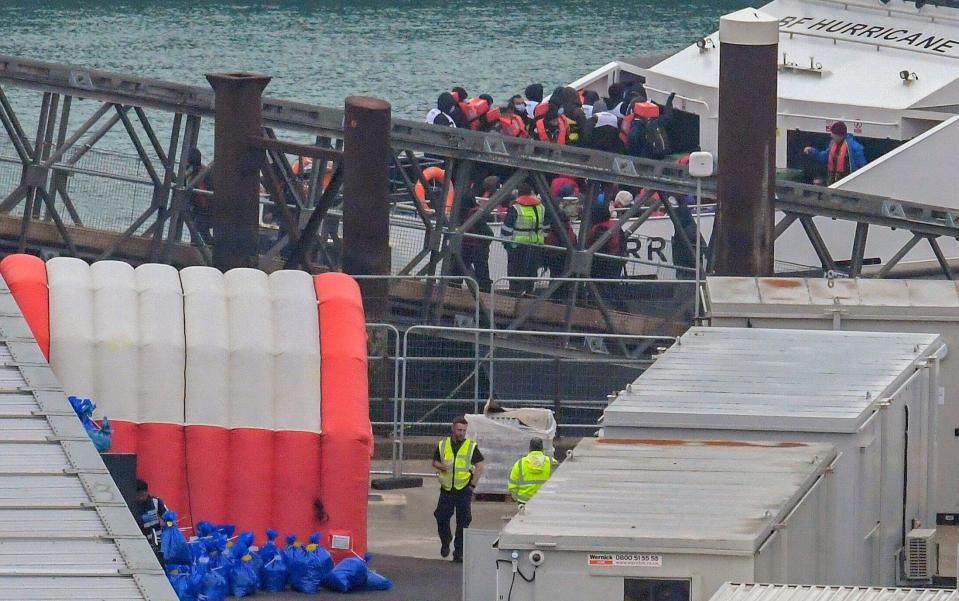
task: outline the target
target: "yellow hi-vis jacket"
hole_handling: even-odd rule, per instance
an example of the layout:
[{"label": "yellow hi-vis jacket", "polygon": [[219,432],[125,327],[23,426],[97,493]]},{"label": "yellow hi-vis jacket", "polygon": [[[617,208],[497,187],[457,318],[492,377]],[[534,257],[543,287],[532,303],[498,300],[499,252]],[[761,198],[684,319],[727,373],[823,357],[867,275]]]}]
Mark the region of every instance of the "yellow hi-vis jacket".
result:
[{"label": "yellow hi-vis jacket", "polygon": [[439,472],[438,476],[442,489],[448,491],[453,489],[461,490],[469,484],[472,477],[472,463],[473,453],[476,447],[476,443],[469,439],[465,439],[454,457],[450,437],[446,437],[438,442],[439,455],[442,461],[449,469],[445,472]]},{"label": "yellow hi-vis jacket", "polygon": [[508,488],[513,499],[520,503],[527,503],[550,477],[554,460],[546,455],[541,451],[532,451],[514,463],[509,477]]}]

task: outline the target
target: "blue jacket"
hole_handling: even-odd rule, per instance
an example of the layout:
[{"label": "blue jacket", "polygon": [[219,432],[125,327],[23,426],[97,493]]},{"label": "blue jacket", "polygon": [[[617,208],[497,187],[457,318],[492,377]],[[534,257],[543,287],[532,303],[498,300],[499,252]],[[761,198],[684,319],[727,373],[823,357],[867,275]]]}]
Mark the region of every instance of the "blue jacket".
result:
[{"label": "blue jacket", "polygon": [[[862,144],[858,142],[852,134],[846,134],[846,141],[848,148],[848,153],[852,171],[855,171],[863,167],[867,162]],[[810,155],[819,163],[825,165],[828,160],[829,152],[835,143],[831,140],[829,144],[825,149],[815,151]]]}]

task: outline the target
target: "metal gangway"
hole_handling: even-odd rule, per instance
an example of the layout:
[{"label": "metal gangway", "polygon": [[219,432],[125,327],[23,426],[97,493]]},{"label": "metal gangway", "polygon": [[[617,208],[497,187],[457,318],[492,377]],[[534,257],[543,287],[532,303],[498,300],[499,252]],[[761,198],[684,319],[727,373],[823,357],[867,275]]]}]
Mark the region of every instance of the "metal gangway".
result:
[{"label": "metal gangway", "polygon": [[[135,262],[160,261],[180,266],[211,263],[211,253],[189,207],[211,165],[199,173],[189,171],[184,158],[196,147],[202,127],[211,128],[215,105],[213,89],[9,56],[0,56],[0,122],[6,135],[0,137],[0,248],[46,254],[66,253],[90,259],[119,258]],[[577,283],[561,302],[554,299],[568,278],[588,279],[593,261],[616,231],[634,235],[649,219],[665,214],[673,224],[675,242],[694,258],[696,243],[685,233],[676,210],[665,195],[695,195],[697,183],[681,165],[571,147],[393,119],[391,134],[396,217],[391,227],[416,230],[409,260],[394,266],[393,274],[448,277],[417,289],[428,306],[445,303],[451,293],[448,278],[462,262],[459,253],[464,236],[523,180],[533,184],[552,219],[558,222],[561,201],[550,195],[549,178],[559,173],[586,180],[582,212],[587,216],[604,182],[648,191],[619,216],[615,227],[587,246],[588,218],[584,219],[575,242],[559,227],[560,244],[553,251],[565,254],[565,268],[537,290],[532,305],[508,320],[516,328],[542,303],[567,304],[572,313],[585,296],[598,307],[607,326],[615,322],[613,309],[597,286]],[[337,207],[341,203],[343,110],[265,97],[262,104],[264,129],[260,147],[265,150],[263,206],[274,216],[273,235],[261,247],[261,268],[336,269]],[[913,234],[911,240],[883,266],[870,266],[870,276],[888,277],[909,250],[923,240],[932,247],[942,273],[951,279],[953,271],[936,240],[959,237],[959,212],[880,196],[781,181],[776,185],[777,238],[795,223],[800,224],[821,265],[812,267],[824,272],[843,267],[851,278],[862,275],[869,229],[892,228]],[[456,186],[453,212],[443,211],[451,181],[467,181],[492,170],[505,175],[502,188],[481,209],[463,221],[456,217],[468,186]],[[813,219],[817,217],[855,223],[855,236],[840,248],[825,241]],[[413,191],[428,165],[441,165],[448,176],[440,190],[427,191],[425,203]],[[296,150],[316,160],[307,187],[301,185],[295,170]],[[715,179],[702,180],[703,204],[715,200]],[[39,106],[28,129],[21,104]],[[104,139],[126,143],[126,153],[104,148]],[[673,275],[692,278],[690,267],[676,266]],[[847,266],[835,258],[851,256]]]}]

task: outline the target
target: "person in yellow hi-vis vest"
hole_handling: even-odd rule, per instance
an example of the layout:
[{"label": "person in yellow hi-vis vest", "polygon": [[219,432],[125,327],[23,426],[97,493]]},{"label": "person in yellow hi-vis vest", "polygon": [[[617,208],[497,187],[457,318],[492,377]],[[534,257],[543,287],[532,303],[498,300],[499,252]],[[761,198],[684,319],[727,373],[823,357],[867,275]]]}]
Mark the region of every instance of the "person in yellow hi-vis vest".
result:
[{"label": "person in yellow hi-vis vest", "polygon": [[522,505],[527,503],[550,477],[555,460],[545,455],[543,451],[544,445],[543,440],[539,438],[531,438],[529,445],[529,453],[513,464],[508,483],[508,489],[513,499]]},{"label": "person in yellow hi-vis vest", "polygon": [[[463,530],[468,527],[471,521],[471,505],[473,493],[483,471],[483,456],[474,441],[466,438],[467,424],[465,417],[453,419],[450,436],[440,440],[435,451],[432,464],[437,471],[441,489],[437,505],[434,514],[441,543],[440,555],[445,558],[450,555],[450,543],[453,542],[453,561],[461,564],[463,556]],[[450,528],[450,521],[455,512],[456,528],[454,538]]]}]

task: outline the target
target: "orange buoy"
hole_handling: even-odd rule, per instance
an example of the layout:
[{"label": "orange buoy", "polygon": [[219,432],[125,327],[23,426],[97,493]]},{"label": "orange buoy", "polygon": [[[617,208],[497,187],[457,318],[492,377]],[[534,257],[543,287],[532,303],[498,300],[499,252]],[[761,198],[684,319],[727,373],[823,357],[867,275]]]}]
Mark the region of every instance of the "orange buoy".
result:
[{"label": "orange buoy", "polygon": [[[445,180],[445,171],[436,165],[423,170],[423,179],[428,183],[435,183],[442,185]],[[418,181],[414,188],[414,193],[419,201],[420,205],[426,213],[432,214],[433,210],[426,201],[426,192],[425,187],[422,181]],[[451,214],[455,195],[455,190],[451,181],[448,191],[445,204],[445,212],[447,215]]]}]

